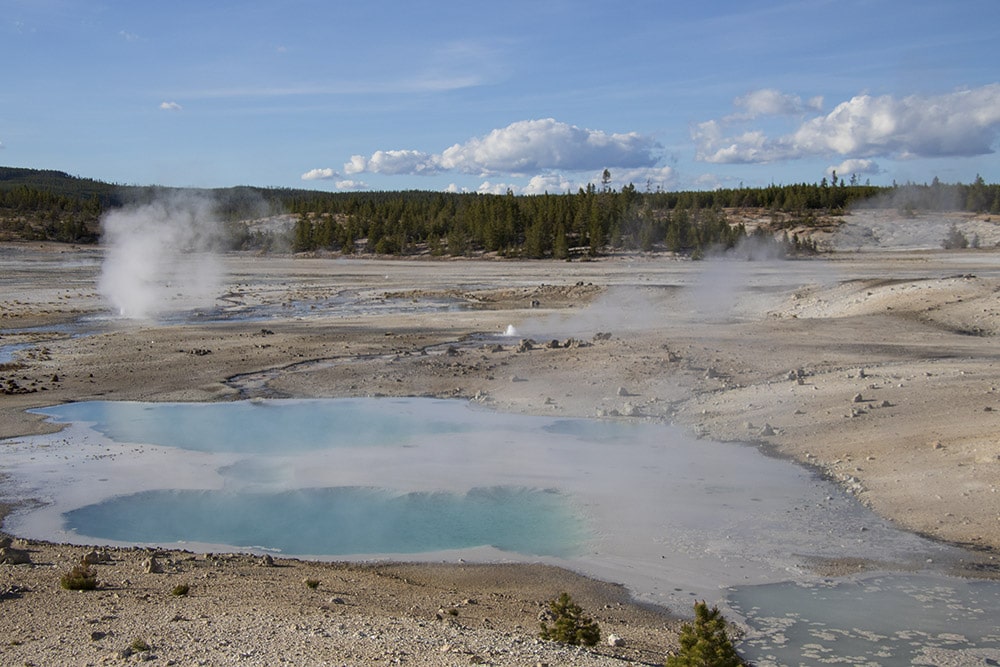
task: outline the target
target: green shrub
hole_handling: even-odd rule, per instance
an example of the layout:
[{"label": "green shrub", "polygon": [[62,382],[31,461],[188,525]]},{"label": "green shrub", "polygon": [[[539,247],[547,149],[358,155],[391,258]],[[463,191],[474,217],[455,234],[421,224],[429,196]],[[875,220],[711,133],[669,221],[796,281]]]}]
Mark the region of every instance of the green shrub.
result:
[{"label": "green shrub", "polygon": [[189,592],[190,589],[188,584],[178,584],[171,591],[172,595],[177,596],[186,596]]},{"label": "green shrub", "polygon": [[93,590],[97,588],[97,580],[96,575],[87,564],[83,563],[75,566],[71,571],[63,575],[60,580],[61,587],[68,590]]},{"label": "green shrub", "polygon": [[316,579],[305,579],[304,582],[307,587],[314,590],[318,588],[320,584],[320,581]]},{"label": "green shrub", "polygon": [[668,658],[664,667],[741,667],[746,664],[738,655],[727,633],[727,623],[716,606],[709,609],[704,600],[694,604],[695,619],[693,624],[687,623],[682,626],[679,640],[681,648],[678,654]]},{"label": "green shrub", "polygon": [[147,642],[141,638],[137,638],[132,641],[129,647],[133,653],[139,653],[146,652],[151,650],[151,646]]},{"label": "green shrub", "polygon": [[559,642],[566,644],[592,646],[597,644],[600,639],[600,629],[598,624],[585,615],[581,607],[573,602],[570,596],[564,592],[556,600],[550,601],[549,608],[553,618],[553,624],[550,628],[545,622],[541,623],[540,639]]}]

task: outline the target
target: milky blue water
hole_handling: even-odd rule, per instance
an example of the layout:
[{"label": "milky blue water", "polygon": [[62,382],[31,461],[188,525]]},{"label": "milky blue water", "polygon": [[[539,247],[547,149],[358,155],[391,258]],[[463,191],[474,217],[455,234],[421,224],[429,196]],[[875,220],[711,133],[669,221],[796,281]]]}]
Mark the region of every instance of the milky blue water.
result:
[{"label": "milky blue water", "polygon": [[473,548],[485,545],[514,553],[568,557],[577,551],[583,535],[581,522],[567,506],[564,498],[555,491],[506,487],[476,488],[465,493],[429,492],[399,494],[376,488],[308,488],[275,493],[202,490],[159,490],[121,496],[65,513],[66,527],[79,533],[117,541],[162,544],[187,541],[224,544],[299,554],[345,555],[395,553],[408,554]]},{"label": "milky blue water", "polygon": [[[324,468],[344,469],[356,462],[360,450],[417,447],[416,443],[452,437],[460,449],[473,448],[483,429],[501,423],[493,413],[454,413],[446,401],[345,399],[334,401],[248,401],[223,404],[110,402],[80,402],[36,410],[61,423],[79,422],[117,443],[136,443],[218,455],[240,455],[216,467],[225,489],[160,489],[122,494],[63,513],[65,531],[102,540],[162,544],[192,542],[271,550],[299,555],[412,554],[487,546],[514,553],[566,557],[578,551],[586,534],[584,521],[571,507],[566,496],[554,489],[514,485],[475,486],[463,492],[440,488],[416,491],[394,488],[388,477],[378,475],[378,465],[368,467],[365,485],[300,486],[295,479]],[[539,425],[530,422],[503,426],[510,434]]]},{"label": "milky blue water", "polygon": [[[1000,584],[948,578],[937,564],[959,557],[959,550],[895,529],[829,483],[788,462],[765,457],[752,447],[694,440],[664,425],[498,414],[458,402],[427,399],[340,399],[236,402],[213,404],[76,403],[37,411],[69,426],[62,433],[5,444],[2,468],[12,496],[42,501],[9,517],[4,528],[27,537],[83,543],[205,545],[321,557],[398,554],[462,554],[487,548],[491,558],[553,558],[586,573],[625,584],[640,598],[686,611],[694,598],[715,601],[748,627],[741,651],[759,665],[871,665],[1000,664]],[[858,557],[925,571],[912,574],[896,572],[860,580],[818,580],[801,563],[812,558]]]},{"label": "milky blue water", "polygon": [[[728,598],[730,606],[747,618],[752,633],[741,645],[741,653],[759,667],[826,664],[843,665],[995,665],[1000,657],[1000,587],[994,581],[974,581],[925,575],[888,574],[849,582],[798,583],[790,582],[734,590]],[[967,654],[977,650],[977,657]]]},{"label": "milky blue water", "polygon": [[219,404],[185,403],[153,403],[98,401],[73,403],[35,410],[61,423],[77,422],[90,424],[92,429],[117,442],[144,443],[204,452],[231,452],[262,455],[300,453],[312,451],[373,446],[399,446],[428,434],[472,433],[483,427],[474,420],[451,418],[432,402],[418,403],[402,400],[341,399],[334,401],[248,401]]}]

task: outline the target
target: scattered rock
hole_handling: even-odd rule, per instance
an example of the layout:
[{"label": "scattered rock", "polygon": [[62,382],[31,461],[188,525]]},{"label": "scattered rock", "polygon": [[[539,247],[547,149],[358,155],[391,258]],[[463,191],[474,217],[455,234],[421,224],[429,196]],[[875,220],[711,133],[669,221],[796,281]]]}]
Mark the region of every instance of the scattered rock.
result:
[{"label": "scattered rock", "polygon": [[607,638],[607,642],[609,646],[616,647],[621,647],[625,646],[625,640],[621,637],[615,634],[610,634]]},{"label": "scattered rock", "polygon": [[259,563],[261,566],[268,567],[274,567],[274,560],[270,554],[266,554],[260,559]]},{"label": "scattered rock", "polygon": [[518,345],[515,349],[516,353],[521,353],[529,351],[534,349],[535,342],[530,339],[521,339]]},{"label": "scattered rock", "polygon": [[105,549],[97,550],[96,549],[84,554],[81,558],[81,563],[88,565],[93,565],[101,563],[105,563],[111,561],[111,556]]},{"label": "scattered rock", "polygon": [[774,436],[776,433],[772,426],[766,422],[760,432],[760,436]]},{"label": "scattered rock", "polygon": [[164,572],[162,566],[155,557],[151,556],[143,561],[142,565],[144,573],[151,574],[156,574]]},{"label": "scattered rock", "polygon": [[853,398],[852,401],[855,403],[860,403],[864,401],[863,395],[861,393],[857,393]]},{"label": "scattered rock", "polygon": [[0,564],[15,565],[31,563],[30,552],[9,546],[0,548]]},{"label": "scattered rock", "polygon": [[628,417],[632,417],[641,416],[641,409],[637,406],[627,401],[622,408],[621,414]]},{"label": "scattered rock", "polygon": [[598,341],[606,341],[611,339],[612,335],[610,332],[599,332],[594,335],[593,340]]}]

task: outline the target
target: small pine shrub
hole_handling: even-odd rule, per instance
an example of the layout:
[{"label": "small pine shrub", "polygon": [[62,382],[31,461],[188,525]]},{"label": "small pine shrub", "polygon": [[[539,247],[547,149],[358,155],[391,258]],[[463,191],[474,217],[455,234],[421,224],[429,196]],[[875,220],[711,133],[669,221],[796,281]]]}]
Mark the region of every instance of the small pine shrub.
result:
[{"label": "small pine shrub", "polygon": [[600,630],[599,625],[586,615],[580,606],[573,602],[570,596],[564,592],[556,600],[550,601],[549,607],[553,617],[553,624],[550,628],[545,622],[541,623],[540,639],[573,645],[594,646],[600,641]]},{"label": "small pine shrub", "polygon": [[190,589],[188,584],[178,584],[171,591],[172,595],[177,596],[184,596],[188,595]]},{"label": "small pine shrub", "polygon": [[146,652],[151,650],[151,646],[147,642],[141,638],[137,638],[132,641],[129,647],[133,653],[141,653]]},{"label": "small pine shrub", "polygon": [[93,590],[97,588],[97,579],[96,575],[87,564],[83,563],[75,566],[71,571],[63,575],[60,580],[60,584],[63,589],[70,590]]},{"label": "small pine shrub", "polygon": [[742,667],[746,664],[738,655],[727,632],[727,623],[716,606],[709,609],[704,600],[694,604],[695,617],[694,624],[686,623],[682,627],[679,639],[681,649],[677,654],[668,658],[664,667]]}]

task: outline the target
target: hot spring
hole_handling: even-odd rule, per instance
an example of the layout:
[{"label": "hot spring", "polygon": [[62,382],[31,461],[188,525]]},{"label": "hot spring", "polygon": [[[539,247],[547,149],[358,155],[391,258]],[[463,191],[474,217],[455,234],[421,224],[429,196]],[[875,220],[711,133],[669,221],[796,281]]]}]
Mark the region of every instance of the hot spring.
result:
[{"label": "hot spring", "polygon": [[[143,544],[195,550],[239,550],[318,558],[548,562],[627,586],[639,600],[687,612],[695,598],[719,604],[751,630],[745,648],[759,664],[838,663],[842,645],[853,664],[908,664],[940,650],[1000,651],[1000,639],[993,628],[1000,613],[1000,589],[995,582],[965,582],[943,576],[944,564],[962,557],[960,550],[898,530],[807,470],[740,444],[702,442],[666,425],[498,414],[456,400],[384,399],[265,400],[210,404],[83,402],[38,410],[66,427],[60,433],[5,442],[2,497],[39,500],[8,516],[4,529],[21,537],[85,544]],[[877,580],[824,580],[809,573],[810,559],[866,558],[918,574],[892,574]],[[885,607],[910,605],[906,614],[886,614]],[[937,599],[949,610],[942,619]]]}]

